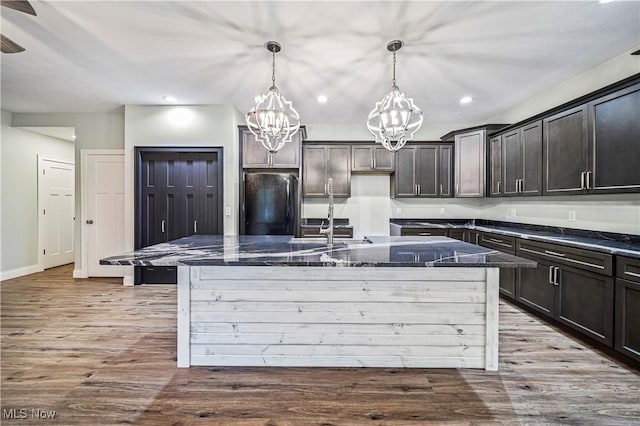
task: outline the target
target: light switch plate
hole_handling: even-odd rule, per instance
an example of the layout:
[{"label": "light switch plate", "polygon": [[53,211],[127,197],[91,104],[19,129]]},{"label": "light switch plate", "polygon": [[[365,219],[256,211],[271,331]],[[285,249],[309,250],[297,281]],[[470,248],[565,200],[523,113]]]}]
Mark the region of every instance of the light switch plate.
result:
[{"label": "light switch plate", "polygon": [[396,214],[400,214],[402,213],[402,209],[400,207],[396,207]]},{"label": "light switch plate", "polygon": [[512,217],[516,217],[516,210],[515,208],[511,208],[510,211],[510,216]]},{"label": "light switch plate", "polygon": [[568,221],[576,221],[576,211],[568,211]]},{"label": "light switch plate", "polygon": [[231,208],[229,207],[225,207],[225,216],[231,216]]},{"label": "light switch plate", "polygon": [[440,213],[441,215],[445,214],[446,210],[446,208],[442,207],[440,209]]}]

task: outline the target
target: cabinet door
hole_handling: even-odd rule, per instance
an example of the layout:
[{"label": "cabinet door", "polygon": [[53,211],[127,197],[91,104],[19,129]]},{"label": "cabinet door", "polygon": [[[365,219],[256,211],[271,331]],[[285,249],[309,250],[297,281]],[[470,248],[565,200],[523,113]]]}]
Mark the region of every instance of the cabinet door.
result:
[{"label": "cabinet door", "polygon": [[479,243],[480,232],[479,231],[467,230],[469,231],[465,231],[464,238],[463,242],[467,242],[469,243],[478,245]]},{"label": "cabinet door", "polygon": [[197,220],[197,225],[194,229],[196,234],[215,235],[224,234],[223,225],[223,209],[222,202],[223,188],[220,180],[222,164],[219,153],[200,153],[198,158],[199,164],[198,170],[199,178],[199,208]]},{"label": "cabinet door", "polygon": [[516,280],[518,269],[514,268],[500,268],[499,285],[499,290],[502,295],[510,299],[515,300],[516,288]]},{"label": "cabinet door", "polygon": [[417,147],[406,147],[406,146],[396,152],[396,169],[394,179],[394,197],[398,198],[405,197],[414,197],[416,193],[417,177],[416,175],[417,171],[416,167]]},{"label": "cabinet door", "polygon": [[142,215],[141,224],[141,243],[140,247],[144,247],[175,239],[180,237],[180,204],[179,199],[180,165],[179,156],[174,153],[147,152],[142,154],[141,187],[142,191],[141,210]]},{"label": "cabinet door", "polygon": [[419,171],[417,175],[417,195],[425,197],[438,197],[438,177],[439,173],[438,160],[438,145],[432,145],[430,146],[422,146],[418,147],[417,158],[418,166],[417,168]]},{"label": "cabinet door", "polygon": [[590,135],[589,153],[590,157],[589,164],[593,174],[590,180],[590,187],[598,191],[637,190],[640,186],[640,130],[640,85],[635,85],[589,103]]},{"label": "cabinet door", "polygon": [[538,263],[537,268],[519,268],[520,277],[517,283],[516,300],[540,312],[546,316],[553,318],[556,316],[556,288],[552,281],[553,279],[555,265],[536,259]]},{"label": "cabinet door", "polygon": [[455,197],[483,197],[485,192],[485,131],[481,130],[455,136],[455,157],[456,188]]},{"label": "cabinet door", "polygon": [[352,148],[352,171],[371,171],[374,167],[373,150],[374,146],[357,146],[353,145]]},{"label": "cabinet door", "polygon": [[579,193],[585,188],[584,181],[587,169],[587,123],[586,104],[560,113],[543,120],[544,130],[544,165],[545,169],[544,194],[560,194]]},{"label": "cabinet door", "polygon": [[503,134],[503,156],[504,160],[503,169],[503,183],[504,189],[503,193],[506,195],[516,195],[519,193],[520,179],[522,179],[522,158],[521,154],[522,150],[522,145],[520,129],[519,129]]},{"label": "cabinet door", "polygon": [[264,168],[269,166],[269,152],[261,143],[257,141],[254,135],[249,130],[245,129],[241,130],[242,146],[242,163],[244,168]]},{"label": "cabinet door", "polygon": [[303,197],[326,197],[327,171],[327,164],[326,151],[324,146],[303,146]]},{"label": "cabinet door", "polygon": [[542,195],[542,122],[538,121],[521,128],[522,165],[523,169],[522,174],[522,181],[520,189],[522,194],[531,195]]},{"label": "cabinet door", "polygon": [[299,130],[292,138],[291,142],[285,144],[284,147],[275,153],[271,154],[270,165],[273,168],[299,168],[300,147],[301,133]]},{"label": "cabinet door", "polygon": [[333,179],[334,191],[334,196],[347,198],[350,197],[351,188],[350,185],[351,163],[351,146],[326,146],[328,160],[327,167],[328,171],[327,176]]},{"label": "cabinet door", "polygon": [[451,145],[440,145],[439,150],[439,190],[439,195],[442,197],[452,197],[452,163],[453,159],[452,152],[453,150]]},{"label": "cabinet door", "polygon": [[616,332],[615,341],[615,347],[618,351],[639,361],[640,359],[640,284],[623,279],[616,279],[615,286],[615,328]]},{"label": "cabinet door", "polygon": [[374,169],[378,171],[394,171],[394,153],[390,151],[383,147],[375,146],[372,151],[373,155],[373,160]]},{"label": "cabinet door", "polygon": [[502,170],[503,166],[502,161],[502,136],[497,136],[490,139],[489,143],[490,155],[490,196],[496,197],[503,195],[502,176]]},{"label": "cabinet door", "polygon": [[183,207],[180,224],[180,232],[181,236],[189,236],[195,234],[197,229],[197,222],[200,212],[200,208],[199,204],[200,198],[200,162],[199,153],[182,153],[180,164],[180,203]]},{"label": "cabinet door", "polygon": [[458,240],[463,241],[465,240],[464,235],[465,235],[465,231],[461,229],[449,229],[448,232],[447,236],[454,239]]},{"label": "cabinet door", "polygon": [[614,297],[614,282],[613,278],[572,268],[562,267],[557,270],[558,298],[558,304],[557,319],[561,322],[600,342],[613,348],[613,319]]}]

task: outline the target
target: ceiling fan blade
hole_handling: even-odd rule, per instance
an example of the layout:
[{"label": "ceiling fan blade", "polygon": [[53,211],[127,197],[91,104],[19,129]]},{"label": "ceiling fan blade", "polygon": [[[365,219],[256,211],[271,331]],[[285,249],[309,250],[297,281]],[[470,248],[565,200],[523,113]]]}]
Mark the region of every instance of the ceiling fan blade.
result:
[{"label": "ceiling fan blade", "polygon": [[0,0],[1,5],[15,10],[35,16],[37,16],[36,12],[32,6],[29,1],[23,0],[24,1],[16,0]]},{"label": "ceiling fan blade", "polygon": [[12,40],[2,34],[0,34],[0,38],[1,52],[4,53],[18,53],[26,50],[25,49],[25,48],[12,41]]}]

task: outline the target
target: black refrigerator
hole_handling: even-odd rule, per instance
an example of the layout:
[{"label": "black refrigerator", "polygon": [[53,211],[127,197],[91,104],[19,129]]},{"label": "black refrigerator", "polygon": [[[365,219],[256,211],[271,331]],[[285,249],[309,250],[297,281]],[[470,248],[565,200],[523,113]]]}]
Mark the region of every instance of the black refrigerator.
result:
[{"label": "black refrigerator", "polygon": [[244,193],[242,205],[242,216],[240,234],[247,235],[296,235],[298,226],[298,179],[295,175],[266,173],[244,173],[243,178]]}]

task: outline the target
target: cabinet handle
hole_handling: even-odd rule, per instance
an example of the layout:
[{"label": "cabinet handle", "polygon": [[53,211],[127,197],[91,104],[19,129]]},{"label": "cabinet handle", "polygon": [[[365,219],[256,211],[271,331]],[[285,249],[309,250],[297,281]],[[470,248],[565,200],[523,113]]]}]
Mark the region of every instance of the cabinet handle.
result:
[{"label": "cabinet handle", "polygon": [[581,172],[581,189],[585,190],[585,178],[586,172],[582,171],[584,172]]},{"label": "cabinet handle", "polygon": [[491,238],[487,238],[487,240],[492,242],[501,244],[505,244],[504,241],[497,239]]},{"label": "cabinet handle", "polygon": [[560,269],[559,267],[555,267],[554,270],[554,285],[559,286],[559,273]]},{"label": "cabinet handle", "polygon": [[433,234],[429,233],[419,233],[420,236],[430,236]]},{"label": "cabinet handle", "polygon": [[197,228],[198,222],[199,221],[195,220],[194,219],[193,228],[194,233],[197,233],[198,232]]},{"label": "cabinet handle", "polygon": [[444,185],[440,184],[440,195],[443,195],[443,186]]},{"label": "cabinet handle", "polygon": [[561,257],[566,257],[566,254],[548,250],[544,250],[544,251],[546,254]]},{"label": "cabinet handle", "polygon": [[592,172],[593,171],[587,171],[586,174],[586,188],[589,189],[593,189]]},{"label": "cabinet handle", "polygon": [[519,192],[522,193],[523,191],[523,179],[519,179]]},{"label": "cabinet handle", "polygon": [[324,184],[324,195],[327,195],[327,184]]},{"label": "cabinet handle", "polygon": [[374,170],[377,166],[376,157],[375,158],[375,153],[374,151],[373,164],[373,168]]},{"label": "cabinet handle", "polygon": [[501,186],[501,181],[498,181],[497,184],[497,193],[500,194],[501,192],[500,188]]},{"label": "cabinet handle", "polygon": [[417,186],[417,195],[420,195],[421,193],[421,189],[419,183]]},{"label": "cabinet handle", "polygon": [[554,284],[554,268],[553,266],[549,266],[549,284]]},{"label": "cabinet handle", "polygon": [[475,244],[478,245],[479,245],[479,235],[481,234],[476,234],[475,237]]},{"label": "cabinet handle", "polygon": [[164,233],[165,233],[165,227],[166,221],[163,219],[161,222],[161,232]]},{"label": "cabinet handle", "polygon": [[374,169],[375,167],[374,159],[372,157],[370,160],[370,165],[371,169]]}]

